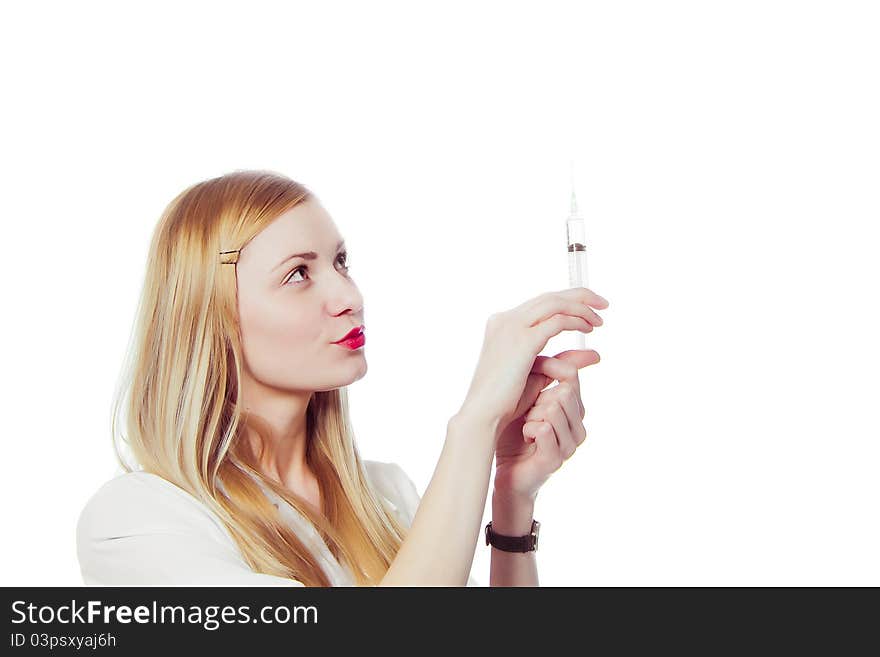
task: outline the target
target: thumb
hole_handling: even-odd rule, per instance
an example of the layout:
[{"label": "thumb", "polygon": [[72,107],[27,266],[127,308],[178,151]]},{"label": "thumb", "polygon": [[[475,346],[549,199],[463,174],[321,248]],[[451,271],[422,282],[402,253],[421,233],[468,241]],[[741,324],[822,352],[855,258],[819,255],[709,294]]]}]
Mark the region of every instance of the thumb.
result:
[{"label": "thumb", "polygon": [[538,356],[533,365],[531,372],[542,377],[546,381],[541,390],[554,380],[569,380],[577,376],[577,370],[600,361],[599,353],[594,350],[567,350],[552,357]]},{"label": "thumb", "polygon": [[552,357],[544,356],[537,356],[530,371],[518,406],[514,414],[515,418],[521,418],[534,404],[542,391],[555,380],[565,380],[577,376],[577,370],[588,365],[599,362],[599,354],[593,350],[567,350]]},{"label": "thumb", "polygon": [[568,350],[554,356],[537,356],[529,374],[515,416],[519,417],[532,407],[542,391],[555,380],[566,380],[577,376],[577,370],[588,365],[599,362],[599,354],[592,350]]}]

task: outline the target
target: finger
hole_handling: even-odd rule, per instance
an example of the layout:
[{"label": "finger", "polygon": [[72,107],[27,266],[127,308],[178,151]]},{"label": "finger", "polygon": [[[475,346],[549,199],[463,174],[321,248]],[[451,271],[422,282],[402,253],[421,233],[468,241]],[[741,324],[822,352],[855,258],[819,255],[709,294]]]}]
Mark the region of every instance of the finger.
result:
[{"label": "finger", "polygon": [[[580,400],[580,388],[577,373],[578,368],[599,362],[599,354],[593,350],[571,350],[562,352],[553,357],[537,355],[526,381],[520,401],[515,411],[517,417],[524,413],[534,405],[542,390],[555,380],[567,380],[577,387],[577,395]],[[581,417],[583,417],[583,405],[581,404]]]},{"label": "finger", "polygon": [[534,441],[536,449],[533,457],[545,466],[548,472],[553,472],[561,467],[563,460],[552,424],[547,422],[539,422],[533,430]]},{"label": "finger", "polygon": [[[565,461],[578,449],[573,427],[575,423],[580,424],[577,419],[578,408],[575,400],[568,392],[561,395],[555,395],[534,408],[526,417],[527,421],[539,420],[543,419],[546,422],[550,422],[553,427],[560,451]],[[565,387],[568,384],[561,384],[556,388]],[[553,393],[556,389],[547,392]],[[568,416],[573,413],[573,417]]]},{"label": "finger", "polygon": [[576,374],[578,368],[599,362],[599,354],[593,350],[569,350],[552,357],[548,356],[536,356],[527,379],[522,398],[527,405],[523,406],[523,411],[534,405],[539,394],[543,390],[555,380],[566,380],[577,386],[579,392],[579,381]]},{"label": "finger", "polygon": [[579,388],[575,389],[568,383],[563,382],[555,387],[563,390],[557,393],[557,398],[564,412],[568,425],[568,434],[571,440],[571,452],[573,453],[576,449],[584,440],[586,436],[586,432],[582,421],[584,416],[584,412],[579,393]]},{"label": "finger", "polygon": [[526,326],[533,327],[557,314],[563,314],[569,316],[578,317],[583,319],[592,326],[601,326],[603,322],[602,318],[584,302],[577,299],[566,298],[555,295],[551,295],[537,301],[531,306],[525,309],[522,314],[524,318]]},{"label": "finger", "polygon": [[543,350],[549,340],[556,335],[567,330],[575,330],[584,333],[588,333],[593,331],[593,326],[583,318],[579,317],[575,317],[565,314],[557,314],[541,322],[532,327],[526,329],[528,338],[533,340],[537,343],[532,345],[532,348],[539,352]]},{"label": "finger", "polygon": [[529,377],[534,377],[535,385],[539,382],[543,382],[539,389],[539,391],[545,388],[556,379],[551,373],[560,370],[552,364],[546,364],[546,361],[555,359],[556,357],[537,355],[532,365],[530,372]]},{"label": "finger", "polygon": [[573,386],[567,382],[563,382],[540,393],[532,408],[524,416],[524,421],[539,420],[543,418],[543,406],[553,401],[560,403],[565,411],[569,426],[577,444],[583,427],[582,423],[585,413],[579,391],[579,386]]},{"label": "finger", "polygon": [[[581,420],[585,417],[585,412],[580,393],[580,383],[579,378],[575,373],[581,368],[599,362],[599,354],[593,350],[567,350],[555,355],[551,358],[570,363],[577,368],[573,376],[569,370],[568,376],[560,377],[556,375],[555,380],[564,381],[570,384],[572,389],[572,393],[576,398],[580,410],[579,415]],[[554,367],[554,363],[546,363],[542,362],[533,367],[531,371],[536,372],[549,371],[546,369]],[[550,375],[545,375],[547,379]]]},{"label": "finger", "polygon": [[580,423],[585,416],[585,409],[581,397],[579,381],[576,377],[573,384],[565,382],[565,385],[571,387],[567,392],[567,397],[571,406],[566,406],[567,412],[571,411],[569,417],[569,421],[572,426],[573,434],[577,433],[575,430],[575,422]]},{"label": "finger", "polygon": [[[514,413],[518,418],[534,405],[542,390],[548,386],[553,380],[552,378],[536,371],[534,363],[532,369],[527,378],[520,401]],[[551,357],[545,356],[537,356],[536,361],[548,360]]]},{"label": "finger", "polygon": [[[540,419],[535,419],[524,423],[522,430],[524,442],[528,444],[534,443],[539,430],[544,421]],[[580,422],[578,431],[573,432],[575,446],[578,447],[584,443],[587,437],[587,432],[583,422]]]},{"label": "finger", "polygon": [[567,350],[553,357],[537,356],[531,369],[532,373],[543,375],[551,380],[566,381],[579,388],[578,369],[600,362],[600,355],[594,350]]},{"label": "finger", "polygon": [[[534,385],[540,384],[539,391],[544,389],[555,380],[570,378],[571,374],[570,368],[564,364],[573,361],[572,356],[566,356],[569,352],[563,352],[554,356],[547,356],[537,355],[530,370],[529,377],[533,377]],[[598,352],[596,356],[598,359]]]},{"label": "finger", "polygon": [[537,356],[526,383],[525,393],[521,396],[521,403],[517,409],[517,413],[523,413],[538,403],[546,392],[545,387],[555,380],[564,381],[568,383],[577,399],[580,419],[584,418],[585,412],[580,395],[580,385],[577,373],[579,367],[599,362],[599,354],[592,350],[571,350],[563,352],[555,357]]},{"label": "finger", "polygon": [[602,309],[609,308],[609,301],[586,287],[572,287],[559,290],[547,292],[530,299],[514,309],[516,311],[521,311],[527,313],[537,306],[544,302],[549,298],[554,298],[566,300],[574,300],[580,303],[597,308]]}]

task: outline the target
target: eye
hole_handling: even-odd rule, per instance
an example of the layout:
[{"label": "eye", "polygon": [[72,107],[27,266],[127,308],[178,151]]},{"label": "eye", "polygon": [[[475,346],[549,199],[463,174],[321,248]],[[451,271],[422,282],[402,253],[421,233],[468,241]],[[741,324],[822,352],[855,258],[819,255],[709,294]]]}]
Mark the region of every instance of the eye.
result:
[{"label": "eye", "polygon": [[[293,284],[297,284],[303,281],[292,281],[294,275],[301,271],[307,272],[309,268],[305,265],[301,265],[293,270],[283,283],[284,285]],[[348,272],[349,268],[347,264],[347,252],[343,251],[337,257],[337,263],[342,259],[343,271]]]}]

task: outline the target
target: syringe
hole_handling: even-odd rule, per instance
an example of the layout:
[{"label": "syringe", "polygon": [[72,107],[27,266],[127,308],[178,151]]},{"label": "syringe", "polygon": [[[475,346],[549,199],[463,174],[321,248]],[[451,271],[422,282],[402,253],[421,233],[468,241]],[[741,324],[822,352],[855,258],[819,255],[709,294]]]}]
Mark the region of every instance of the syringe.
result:
[{"label": "syringe", "polygon": [[[587,257],[584,221],[578,210],[574,185],[573,160],[571,166],[571,207],[569,216],[566,224],[569,271],[569,281],[570,287],[587,287]],[[578,331],[578,349],[586,350],[585,333]]]}]

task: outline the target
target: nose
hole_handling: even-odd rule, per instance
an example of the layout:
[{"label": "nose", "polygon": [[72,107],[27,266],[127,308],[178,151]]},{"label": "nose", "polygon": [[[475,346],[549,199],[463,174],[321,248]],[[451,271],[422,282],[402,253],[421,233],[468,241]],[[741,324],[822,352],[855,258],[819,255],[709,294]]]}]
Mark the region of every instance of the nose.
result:
[{"label": "nose", "polygon": [[336,310],[335,314],[339,314],[348,310],[351,314],[361,316],[363,309],[363,299],[355,282],[347,274],[340,272],[337,279],[338,283],[334,293],[334,303]]}]

